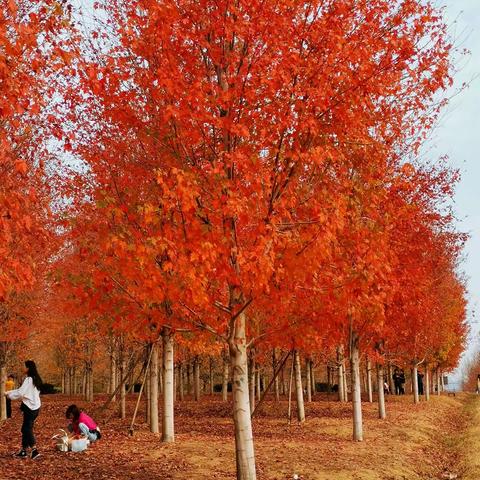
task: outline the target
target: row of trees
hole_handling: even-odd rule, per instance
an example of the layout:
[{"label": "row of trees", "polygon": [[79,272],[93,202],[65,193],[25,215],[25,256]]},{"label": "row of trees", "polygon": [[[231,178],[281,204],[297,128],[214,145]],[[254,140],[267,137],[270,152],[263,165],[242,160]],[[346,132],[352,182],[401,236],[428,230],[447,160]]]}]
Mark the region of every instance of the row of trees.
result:
[{"label": "row of trees", "polygon": [[[66,369],[81,364],[91,399],[95,351],[109,347],[112,353],[111,382],[124,406],[125,385],[138,343],[149,346],[144,365],[150,369],[150,398],[158,398],[158,364],[162,363],[162,439],[174,441],[174,366],[187,356],[227,354],[231,376],[238,479],[256,479],[251,416],[251,367],[270,358],[272,349],[292,352],[298,405],[304,401],[299,357],[307,360],[306,381],[312,385],[311,361],[335,364],[341,400],[346,398],[345,369],[350,369],[354,440],[362,440],[360,363],[364,362],[370,375],[374,365],[380,382],[387,364],[412,366],[416,402],[416,368],[449,370],[457,363],[465,338],[465,285],[457,269],[465,236],[456,232],[447,206],[458,175],[443,162],[423,164],[417,160],[422,142],[440,112],[437,96],[451,82],[450,47],[440,13],[430,3],[417,0],[328,0],[291,2],[184,0],[97,1],[87,24],[76,20],[67,4],[55,2],[9,2],[5,20],[29,31],[32,48],[43,61],[37,64],[26,56],[26,69],[36,68],[28,78],[28,99],[42,98],[46,104],[31,108],[12,128],[30,149],[31,157],[22,157],[8,176],[16,189],[27,178],[49,186],[34,207],[54,205],[56,225],[49,226],[50,216],[41,217],[38,227],[49,231],[55,255],[43,262],[23,264],[41,267],[34,289],[51,318],[42,326],[56,346],[57,358]],[[42,157],[40,139],[23,135],[31,122],[43,122],[37,133],[61,161],[51,172],[34,173]],[[18,234],[45,260],[47,249],[31,226]],[[5,293],[22,291],[13,274],[3,272]],[[152,430],[158,429],[158,411],[152,403]],[[380,417],[384,417],[383,388],[379,388]],[[43,32],[56,36],[52,44],[44,43]],[[9,258],[23,258],[15,254],[16,240],[8,251]],[[8,233],[2,219],[0,235]]]}]

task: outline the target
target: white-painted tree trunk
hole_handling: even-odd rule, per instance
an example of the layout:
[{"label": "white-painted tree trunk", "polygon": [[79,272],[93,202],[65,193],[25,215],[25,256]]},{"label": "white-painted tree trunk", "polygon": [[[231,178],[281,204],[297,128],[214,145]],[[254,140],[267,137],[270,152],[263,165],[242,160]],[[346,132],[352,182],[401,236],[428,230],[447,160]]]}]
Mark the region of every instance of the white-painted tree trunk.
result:
[{"label": "white-painted tree trunk", "polygon": [[272,353],[272,375],[276,376],[275,377],[274,380],[274,397],[277,402],[280,400],[280,392],[279,375],[275,375],[277,367],[277,361],[276,350],[277,349],[273,348]]},{"label": "white-painted tree trunk", "polygon": [[222,399],[225,403],[228,399],[228,388],[229,370],[229,366],[225,357],[223,360],[222,382]]},{"label": "white-painted tree trunk", "polygon": [[366,364],[366,378],[367,388],[368,402],[370,403],[374,402],[373,401],[372,377],[371,370],[372,370],[371,363],[369,359],[367,359]]},{"label": "white-painted tree trunk", "polygon": [[363,436],[362,405],[361,402],[360,365],[359,338],[357,333],[352,331],[351,344],[351,382],[352,396],[353,418],[353,440],[358,441],[363,441]]},{"label": "white-painted tree trunk", "polygon": [[337,380],[338,386],[338,398],[339,402],[345,402],[344,381],[343,362],[338,363],[338,371],[337,369],[338,376]]},{"label": "white-painted tree trunk", "polygon": [[158,387],[158,374],[159,366],[158,351],[158,347],[156,343],[154,343],[151,348],[153,349],[151,357],[150,370],[150,431],[153,433],[159,433],[159,409],[158,400],[159,396]]},{"label": "white-painted tree trunk", "polygon": [[233,337],[229,343],[229,350],[233,379],[232,385],[233,393],[233,413],[235,436],[237,480],[256,480],[256,475],[254,449],[249,396],[248,365],[246,346],[246,318],[245,313],[240,313],[234,324],[234,328]]},{"label": "white-painted tree trunk", "polygon": [[[158,374],[158,382],[159,394],[162,395],[163,395],[163,375],[162,370],[159,365]],[[159,359],[160,357],[160,351],[159,353]],[[159,363],[160,365],[160,362]],[[174,377],[175,379],[175,376]],[[176,386],[175,387],[176,389]]]},{"label": "white-painted tree trunk", "polygon": [[93,402],[93,369],[92,364],[89,360],[86,365],[85,370],[84,386],[84,390],[85,398],[87,402]]},{"label": "white-painted tree trunk", "polygon": [[163,353],[162,357],[163,389],[162,429],[162,442],[174,442],[174,377],[174,348],[172,335],[169,328],[164,327],[162,331]]},{"label": "white-painted tree trunk", "polygon": [[[184,401],[184,373],[183,364],[181,361],[178,366],[178,383],[179,397],[180,401]],[[163,377],[162,375],[162,379],[163,381]]]},{"label": "white-painted tree trunk", "polygon": [[[389,390],[390,394],[394,394],[395,390],[394,381],[393,383],[392,367],[391,362],[388,362],[387,377],[387,383],[389,387]],[[383,383],[382,386],[383,388]]]},{"label": "white-painted tree trunk", "polygon": [[306,400],[307,402],[311,402],[312,401],[312,397],[311,374],[311,363],[309,359],[306,359],[305,366],[306,364],[306,390],[307,396]]},{"label": "white-painted tree trunk", "polygon": [[194,375],[193,373],[194,379],[194,400],[199,402],[201,393],[200,388],[200,364],[198,356],[196,356],[194,360],[193,369]]},{"label": "white-painted tree trunk", "polygon": [[305,413],[303,392],[302,377],[300,358],[299,352],[295,349],[294,354],[295,381],[296,398],[297,404],[297,418],[300,423],[305,422]]},{"label": "white-painted tree trunk", "polygon": [[253,413],[255,406],[255,364],[253,351],[251,351],[249,358],[248,373],[249,397],[250,409],[250,413]]},{"label": "white-painted tree trunk", "polygon": [[145,388],[145,402],[146,406],[145,411],[145,420],[148,425],[150,425],[151,416],[150,413],[151,408],[150,391],[150,365],[147,369],[146,373]]},{"label": "white-painted tree trunk", "polygon": [[430,371],[428,363],[425,363],[425,381],[424,388],[425,400],[428,401],[430,400],[430,390],[431,386],[430,377]]},{"label": "white-painted tree trunk", "polygon": [[316,385],[315,370],[315,366],[313,360],[311,360],[310,363],[311,381],[312,398],[315,395],[316,391]]},{"label": "white-painted tree trunk", "polygon": [[189,360],[187,363],[186,373],[187,379],[187,394],[190,396],[192,393],[192,379],[191,381],[192,373],[192,368],[191,363]]},{"label": "white-painted tree trunk", "polygon": [[64,373],[64,387],[65,385],[64,393],[67,395],[71,395],[71,387],[70,376],[69,371],[70,373],[70,369],[68,366]]},{"label": "white-painted tree trunk", "polygon": [[259,401],[260,401],[261,397],[261,378],[260,365],[258,364],[256,364],[255,374],[256,390],[256,400]]},{"label": "white-painted tree trunk", "polygon": [[73,388],[72,386],[73,394],[73,395],[77,395],[78,393],[78,389],[77,374],[76,367],[73,367],[72,372],[72,382]]},{"label": "white-painted tree trunk", "polygon": [[0,368],[0,420],[6,420],[7,418],[6,404],[5,389],[6,375],[7,375],[6,371],[6,367],[4,363]]},{"label": "white-painted tree trunk", "polygon": [[209,391],[210,395],[213,395],[214,391],[214,367],[215,367],[213,358],[210,358],[209,363]]},{"label": "white-painted tree trunk", "polygon": [[378,402],[378,411],[380,419],[385,419],[386,415],[385,398],[383,384],[384,386],[384,374],[383,365],[377,363],[377,368]]},{"label": "white-painted tree trunk", "polygon": [[340,402],[345,402],[345,395],[344,372],[343,351],[343,347],[339,346],[341,347],[337,347],[337,362],[338,368],[337,372],[338,394],[338,398]]},{"label": "white-painted tree trunk", "polygon": [[418,381],[418,370],[416,362],[415,361],[412,371],[412,380],[413,394],[414,402],[415,404],[419,403]]},{"label": "white-painted tree trunk", "polygon": [[[112,347],[112,350],[110,354],[110,374],[109,393],[112,394],[115,390],[117,386],[116,371],[117,371],[116,358],[114,347]],[[116,393],[111,400],[115,402],[117,399]]]},{"label": "white-painted tree trunk", "polygon": [[88,401],[88,386],[87,388],[88,380],[88,369],[86,366],[83,371],[82,380],[82,386],[81,391],[82,395],[84,395],[86,401]]}]

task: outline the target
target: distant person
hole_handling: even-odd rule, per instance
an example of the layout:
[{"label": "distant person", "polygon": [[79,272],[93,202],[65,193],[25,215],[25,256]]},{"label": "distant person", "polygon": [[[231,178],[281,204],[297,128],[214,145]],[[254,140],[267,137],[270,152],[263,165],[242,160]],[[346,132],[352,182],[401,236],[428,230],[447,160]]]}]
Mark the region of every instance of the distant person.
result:
[{"label": "distant person", "polygon": [[99,429],[97,425],[93,419],[84,412],[79,409],[75,404],[71,404],[67,409],[65,414],[67,419],[71,420],[71,422],[68,426],[68,430],[73,433],[77,435],[82,435],[86,437],[89,441],[93,443],[101,438],[101,434]]},{"label": "distant person", "polygon": [[384,381],[384,393],[386,394],[390,394],[390,389],[389,385],[387,381]]},{"label": "distant person", "polygon": [[28,455],[27,450],[31,448],[30,457],[36,460],[40,455],[36,446],[36,442],[33,430],[35,421],[39,414],[41,406],[40,391],[42,385],[42,381],[37,369],[35,362],[28,359],[25,363],[25,373],[26,377],[19,389],[9,391],[4,394],[11,400],[21,400],[21,404],[20,408],[23,413],[23,423],[21,428],[22,438],[22,445],[21,449],[15,456],[19,458],[26,458]]},{"label": "distant person", "polygon": [[424,389],[423,380],[424,374],[419,371],[417,373],[418,392],[419,395],[424,395]]},{"label": "distant person", "polygon": [[[6,393],[10,391],[15,389],[15,382],[14,377],[11,373],[10,376],[9,374],[5,383],[5,391]],[[12,416],[11,404],[11,400],[7,395],[6,397],[6,412],[7,418],[11,418]]]},{"label": "distant person", "polygon": [[393,373],[392,378],[394,382],[395,394],[400,396],[402,387],[401,380],[400,370],[397,368],[396,368]]},{"label": "distant person", "polygon": [[404,395],[405,393],[405,382],[406,382],[404,370],[402,368],[399,373],[400,391],[400,395]]}]

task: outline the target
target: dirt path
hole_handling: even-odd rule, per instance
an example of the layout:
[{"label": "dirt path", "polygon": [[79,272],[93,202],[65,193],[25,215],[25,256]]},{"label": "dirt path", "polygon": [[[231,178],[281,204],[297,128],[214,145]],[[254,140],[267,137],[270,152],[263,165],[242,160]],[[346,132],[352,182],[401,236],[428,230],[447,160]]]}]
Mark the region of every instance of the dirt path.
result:
[{"label": "dirt path", "polygon": [[[321,399],[307,405],[307,422],[303,425],[288,425],[285,419],[287,406],[285,402],[267,404],[259,417],[254,422],[255,445],[259,480],[289,480],[296,474],[302,480],[477,480],[480,476],[480,397],[465,394],[454,397],[433,397],[431,401],[413,405],[410,397],[389,397],[387,403],[388,418],[384,422],[377,419],[376,404],[364,403],[365,441],[357,444],[351,441],[351,406]],[[64,424],[64,410],[74,400],[82,406],[81,400],[57,396],[46,397],[43,410],[38,422],[37,433],[43,456],[38,462],[13,459],[10,453],[17,448],[21,413],[14,409],[14,418],[0,428],[0,480],[26,479],[37,480],[90,478],[116,480],[139,478],[143,480],[188,480],[235,479],[232,421],[230,417],[231,405],[222,403],[218,398],[204,398],[200,403],[185,401],[176,405],[176,443],[168,445],[161,444],[158,436],[149,433],[146,424],[139,423],[134,437],[127,436],[128,422],[113,417],[107,422],[108,412],[100,420],[104,438],[83,454],[64,454],[55,451],[50,437]],[[129,414],[133,409],[135,397],[130,397],[128,404]],[[140,411],[139,422],[144,417]],[[97,407],[103,401],[99,397]]]}]

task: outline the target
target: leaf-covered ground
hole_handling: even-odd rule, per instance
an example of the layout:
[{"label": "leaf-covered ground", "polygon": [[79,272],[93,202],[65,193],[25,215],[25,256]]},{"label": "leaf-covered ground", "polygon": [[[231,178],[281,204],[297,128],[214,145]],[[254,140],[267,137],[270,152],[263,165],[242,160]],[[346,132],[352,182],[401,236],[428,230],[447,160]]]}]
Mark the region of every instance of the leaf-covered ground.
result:
[{"label": "leaf-covered ground", "polygon": [[[376,405],[364,404],[364,419],[365,441],[357,444],[351,441],[351,407],[323,398],[307,405],[307,423],[302,425],[286,422],[287,403],[266,403],[259,417],[254,420],[254,429],[258,476],[259,480],[290,480],[296,473],[302,480],[406,480],[452,478],[477,479],[479,470],[474,465],[466,470],[462,450],[465,437],[469,442],[480,441],[480,431],[469,431],[470,420],[479,410],[480,399],[470,395],[433,397],[431,402],[413,406],[410,397],[388,397],[388,418],[385,422],[377,419]],[[128,436],[129,419],[122,421],[117,418],[113,409],[98,413],[105,396],[98,396],[93,407],[85,404],[80,398],[53,395],[45,397],[41,414],[35,427],[42,458],[35,461],[12,458],[12,453],[18,450],[21,413],[14,404],[13,418],[2,425],[0,432],[0,480],[19,479],[40,480],[84,478],[90,479],[159,479],[186,480],[235,479],[235,470],[232,422],[230,418],[230,404],[224,404],[216,397],[205,397],[198,403],[191,401],[178,402],[176,406],[176,443],[161,445],[159,436],[149,433],[142,409],[137,419],[135,436]],[[67,454],[55,451],[52,435],[65,425],[64,410],[73,401],[98,418],[104,437],[85,452]],[[133,412],[135,399],[133,395],[128,402],[129,418]]]}]

